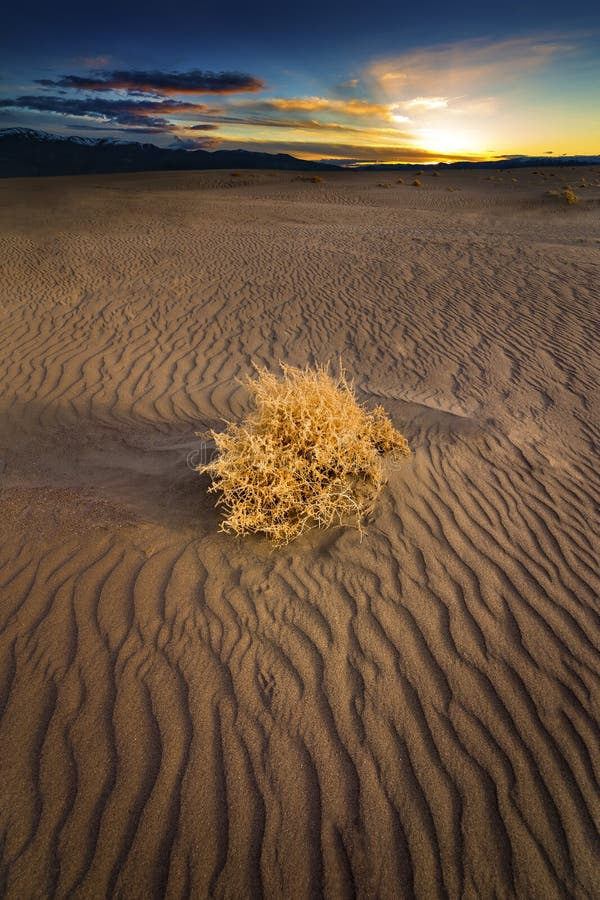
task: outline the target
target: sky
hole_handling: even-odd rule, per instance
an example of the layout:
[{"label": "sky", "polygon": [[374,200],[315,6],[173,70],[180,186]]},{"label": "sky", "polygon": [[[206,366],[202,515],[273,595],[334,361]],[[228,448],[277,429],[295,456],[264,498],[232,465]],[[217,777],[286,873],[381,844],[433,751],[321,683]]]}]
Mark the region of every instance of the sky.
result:
[{"label": "sky", "polygon": [[0,41],[0,128],[20,126],[61,134],[136,140],[191,149],[248,149],[343,162],[435,162],[526,155],[600,154],[600,5],[596,2],[504,2],[501,7],[479,2],[403,4],[399,0],[274,2],[225,0],[222,4],[183,0],[171,5],[153,0],[106,0],[101,4],[57,0],[53,3],[35,1],[31,4],[15,4],[4,10]]}]

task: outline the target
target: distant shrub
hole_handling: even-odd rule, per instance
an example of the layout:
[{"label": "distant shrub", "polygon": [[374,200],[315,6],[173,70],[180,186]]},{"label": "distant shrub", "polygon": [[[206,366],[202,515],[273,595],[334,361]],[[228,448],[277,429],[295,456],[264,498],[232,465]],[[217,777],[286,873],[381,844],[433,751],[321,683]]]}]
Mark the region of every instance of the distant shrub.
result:
[{"label": "distant shrub", "polygon": [[324,180],[320,175],[304,176],[299,175],[292,180],[296,181],[305,182],[316,184],[324,183]]},{"label": "distant shrub", "polygon": [[411,455],[406,440],[393,426],[382,407],[368,411],[357,401],[343,372],[334,378],[324,366],[313,370],[282,365],[282,379],[265,369],[257,369],[257,378],[248,378],[246,382],[254,407],[239,424],[230,423],[223,433],[211,432],[219,453],[216,460],[197,469],[212,476],[211,492],[219,492],[218,504],[226,511],[220,529],[240,535],[262,532],[276,545],[283,545],[313,527],[325,528],[350,521],[359,528],[384,483],[381,457],[386,455],[399,460]]},{"label": "distant shrub", "polygon": [[404,184],[404,182],[403,178],[398,178],[396,182],[398,184]]},{"label": "distant shrub", "polygon": [[241,177],[242,175],[242,173],[238,171],[233,171],[235,172],[231,172],[230,175],[232,177]]},{"label": "distant shrub", "polygon": [[515,177],[511,178],[511,180],[513,183],[517,183],[518,181],[519,180]]},{"label": "distant shrub", "polygon": [[419,179],[415,179],[412,183],[412,186],[419,187],[423,184],[422,183]]},{"label": "distant shrub", "polygon": [[577,195],[570,189],[565,189],[563,192],[563,196],[566,201],[568,205],[573,205],[577,203],[579,199]]},{"label": "distant shrub", "polygon": [[433,178],[434,177],[440,177],[440,172],[436,170],[432,173]]},{"label": "distant shrub", "polygon": [[381,182],[377,184],[378,187],[385,188],[389,188],[391,184],[387,183]]},{"label": "distant shrub", "polygon": [[546,191],[546,196],[557,199],[561,199],[565,200],[567,204],[572,205],[576,204],[579,199],[578,197],[571,188],[567,186],[562,191],[556,190],[550,190]]}]

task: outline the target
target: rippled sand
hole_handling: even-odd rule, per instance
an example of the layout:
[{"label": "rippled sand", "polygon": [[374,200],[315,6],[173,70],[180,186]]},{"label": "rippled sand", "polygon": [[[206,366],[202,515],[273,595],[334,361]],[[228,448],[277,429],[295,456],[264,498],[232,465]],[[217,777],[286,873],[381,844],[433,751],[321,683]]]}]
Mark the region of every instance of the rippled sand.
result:
[{"label": "rippled sand", "polygon": [[[172,173],[0,181],[0,892],[9,898],[313,898],[586,898],[598,895],[599,671],[600,171],[517,172],[491,182],[479,171],[421,177],[423,188],[397,185],[391,174],[339,174],[315,186],[286,174]],[[389,482],[363,538],[352,528],[314,533],[275,553],[259,537],[239,541],[217,532],[219,518],[205,484],[185,463],[199,444],[193,433],[242,415],[247,398],[238,382],[256,363],[316,363],[340,356],[364,402],[383,405],[414,448],[410,462],[390,469]],[[587,177],[577,208],[543,196],[549,187],[578,183]]]}]

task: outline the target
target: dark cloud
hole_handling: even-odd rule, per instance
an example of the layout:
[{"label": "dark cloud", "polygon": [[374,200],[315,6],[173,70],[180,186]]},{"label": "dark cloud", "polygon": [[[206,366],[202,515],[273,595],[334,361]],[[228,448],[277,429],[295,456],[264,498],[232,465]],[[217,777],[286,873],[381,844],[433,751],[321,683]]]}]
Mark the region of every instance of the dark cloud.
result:
[{"label": "dark cloud", "polygon": [[172,72],[129,70],[97,71],[93,76],[66,75],[57,80],[42,79],[35,82],[45,87],[58,87],[92,91],[103,91],[120,89],[149,92],[160,94],[218,94],[253,93],[263,89],[264,81],[249,74],[231,71],[214,72],[195,69],[187,72]]},{"label": "dark cloud", "polygon": [[331,161],[350,159],[354,162],[411,162],[418,163],[437,162],[441,159],[453,161],[465,158],[454,154],[441,154],[422,148],[407,146],[370,146],[354,144],[344,144],[296,141],[292,143],[265,141],[246,141],[229,138],[222,138],[222,144],[234,143],[236,148],[274,153],[281,152],[299,156],[307,156],[319,158],[327,158]]},{"label": "dark cloud", "polygon": [[109,122],[129,126],[139,126],[165,131],[173,130],[176,126],[169,122],[165,115],[192,113],[206,113],[210,109],[204,105],[171,100],[148,100],[136,101],[128,99],[111,99],[96,97],[82,99],[66,97],[30,95],[19,97],[13,100],[0,100],[0,107],[33,110],[40,112],[52,112],[70,116],[93,117],[103,119]]},{"label": "dark cloud", "polygon": [[[211,120],[218,123],[258,127],[268,127],[313,130],[339,131],[347,133],[356,133],[363,134],[367,132],[373,133],[374,129],[368,127],[360,128],[349,125],[312,118],[268,118],[252,115],[248,116],[228,115],[217,113],[210,116]],[[378,129],[383,133],[392,133],[400,138],[404,136],[396,129]],[[190,126],[193,129],[202,130],[203,125]]]}]

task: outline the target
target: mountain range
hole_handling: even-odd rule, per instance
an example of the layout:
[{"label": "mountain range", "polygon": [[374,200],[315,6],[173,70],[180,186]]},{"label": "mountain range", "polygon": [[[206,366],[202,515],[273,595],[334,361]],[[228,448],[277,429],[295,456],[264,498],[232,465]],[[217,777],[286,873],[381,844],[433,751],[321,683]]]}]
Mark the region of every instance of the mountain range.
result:
[{"label": "mountain range", "polygon": [[[62,136],[26,128],[0,129],[0,177],[18,177],[171,170],[235,169],[248,169],[332,171],[344,168],[327,161],[312,162],[281,153],[274,154],[241,150],[191,150],[177,146],[162,148],[150,143],[133,142],[111,138],[96,138],[76,136]],[[547,157],[516,156],[481,162],[463,161],[437,164],[437,168],[462,168],[499,169],[550,166],[600,165],[600,156],[575,156]],[[360,170],[379,170],[424,168],[423,164],[376,164],[360,165]]]},{"label": "mountain range", "polygon": [[271,154],[238,149],[210,151],[200,149],[160,148],[150,143],[131,142],[110,138],[94,138],[75,136],[61,136],[26,128],[0,129],[0,177],[17,177],[170,170],[222,169],[226,168],[330,171],[339,168],[331,164],[301,160],[287,154]]}]

